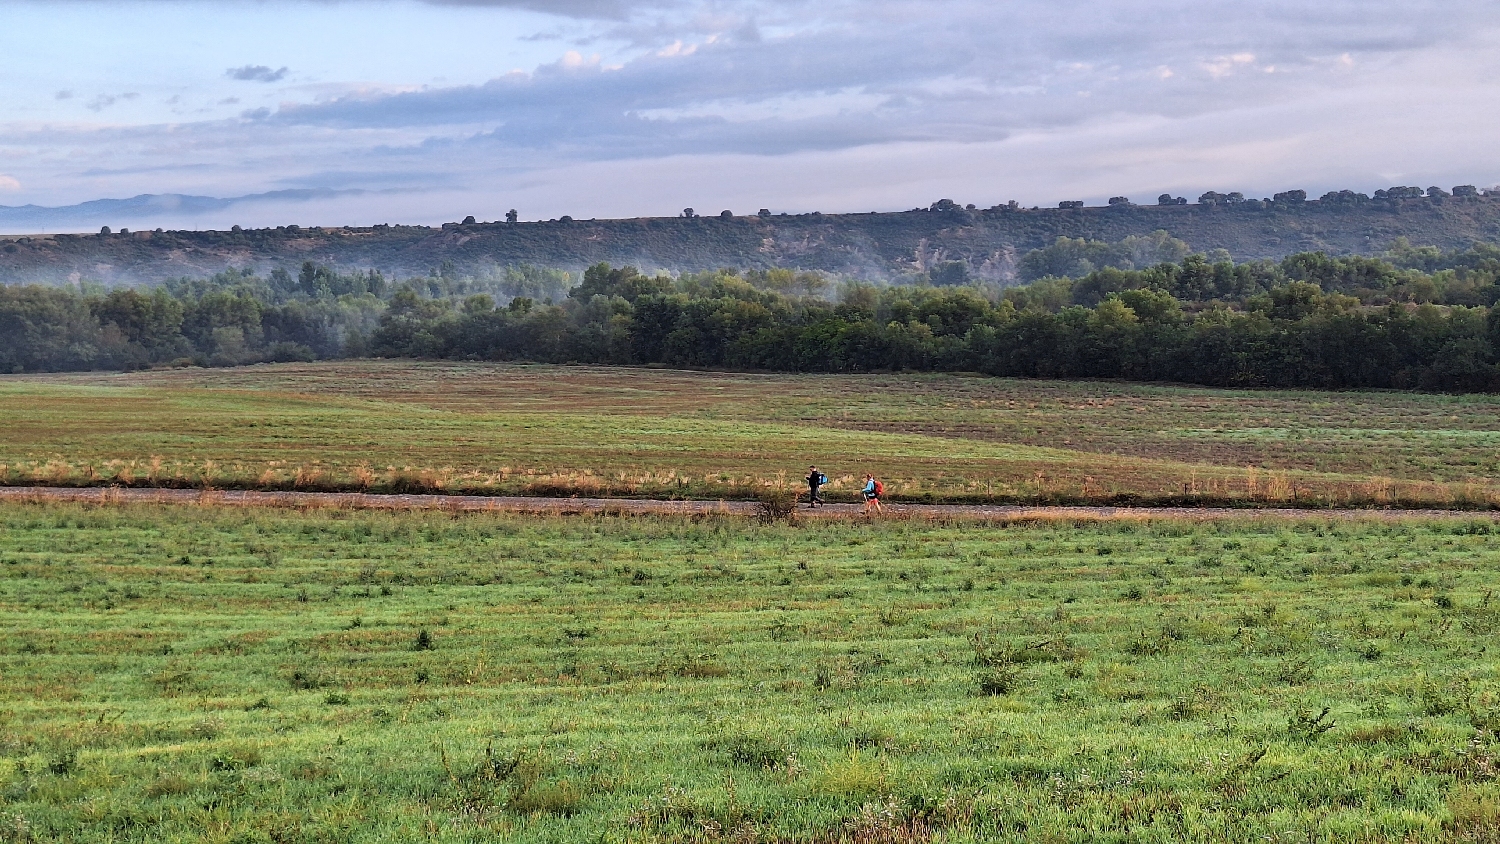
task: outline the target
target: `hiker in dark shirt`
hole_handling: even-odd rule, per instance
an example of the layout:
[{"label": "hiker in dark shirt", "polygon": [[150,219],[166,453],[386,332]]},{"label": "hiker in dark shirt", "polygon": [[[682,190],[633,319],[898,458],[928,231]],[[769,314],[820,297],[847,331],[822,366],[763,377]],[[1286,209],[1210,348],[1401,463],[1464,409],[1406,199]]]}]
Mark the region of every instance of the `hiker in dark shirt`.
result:
[{"label": "hiker in dark shirt", "polygon": [[810,471],[805,479],[809,488],[809,508],[825,503],[819,495],[819,490],[821,486],[827,483],[827,477],[818,470],[816,466],[810,466]]}]

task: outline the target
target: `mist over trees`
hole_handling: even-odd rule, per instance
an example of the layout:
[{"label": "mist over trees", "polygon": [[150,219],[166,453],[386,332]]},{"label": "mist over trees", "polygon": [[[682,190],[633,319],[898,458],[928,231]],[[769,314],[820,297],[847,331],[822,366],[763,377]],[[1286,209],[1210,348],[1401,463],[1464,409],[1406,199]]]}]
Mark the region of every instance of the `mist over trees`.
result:
[{"label": "mist over trees", "polygon": [[[222,231],[106,230],[101,233],[0,236],[0,283],[45,283],[92,278],[119,285],[157,284],[181,276],[206,277],[230,268],[255,267],[262,275],[282,266],[293,275],[308,256],[337,269],[380,267],[390,279],[424,274],[448,261],[457,269],[449,275],[481,275],[497,266],[528,264],[579,271],[598,262],[696,272],[724,267],[751,268],[797,267],[840,277],[947,285],[1026,282],[1049,275],[1080,275],[1097,268],[1143,269],[1160,261],[1180,261],[1182,253],[1123,256],[1085,246],[1096,240],[1111,248],[1130,238],[1152,239],[1160,229],[1200,250],[1220,246],[1241,260],[1280,260],[1293,252],[1322,250],[1332,254],[1371,254],[1372,244],[1387,244],[1399,236],[1456,251],[1500,233],[1500,190],[1458,184],[1450,188],[1394,186],[1367,193],[1334,190],[1314,199],[1303,190],[1287,190],[1259,200],[1235,191],[1194,192],[1199,202],[1165,193],[1154,203],[1115,195],[1105,207],[1023,208],[1015,200],[982,208],[946,198],[908,211],[832,214],[759,211],[752,215],[713,213],[651,218],[520,220],[518,211],[505,213],[506,222],[463,219],[436,227],[380,224],[366,227],[282,226]],[[1034,257],[1023,273],[1018,261],[1029,252],[1053,246],[1061,235],[1076,243],[1071,256],[1059,248]]]},{"label": "mist over trees", "polygon": [[1172,237],[1166,231],[1157,231],[1145,236],[1129,236],[1114,244],[1080,238],[1059,237],[1052,245],[1026,253],[1019,264],[1018,273],[1021,281],[1028,282],[1047,277],[1079,277],[1101,268],[1133,269],[1180,261],[1192,251],[1187,243]]},{"label": "mist over trees", "polygon": [[93,285],[0,287],[0,371],[21,372],[310,360],[368,356],[657,365],[791,371],[963,371],[1005,376],[1161,380],[1236,387],[1399,388],[1452,391],[1500,391],[1500,246],[1445,251],[1398,241],[1380,258],[1300,253],[1282,260],[1234,263],[1225,254],[1189,254],[1185,244],[1161,232],[1110,243],[1065,237],[1020,258],[1025,285],[1008,288],[973,280],[962,262],[938,261],[907,284],[879,285],[784,269],[687,273],[672,277],[598,263],[580,275],[520,265],[460,276],[448,265],[398,282],[373,271],[343,272],[312,263],[262,276],[241,269],[141,290],[109,290]]},{"label": "mist over trees", "polygon": [[247,270],[231,270],[203,279],[178,279],[150,289],[109,289],[91,284],[63,287],[30,285],[0,286],[0,372],[19,372],[141,368],[158,365],[226,366],[265,361],[302,361],[366,355],[370,336],[378,327],[392,297],[404,292],[434,301],[486,292],[508,298],[519,296],[562,297],[568,288],[568,274],[526,266],[499,269],[459,279],[439,268],[426,278],[408,279],[397,285],[373,271],[342,273],[307,261],[295,274],[279,268],[263,278]]}]

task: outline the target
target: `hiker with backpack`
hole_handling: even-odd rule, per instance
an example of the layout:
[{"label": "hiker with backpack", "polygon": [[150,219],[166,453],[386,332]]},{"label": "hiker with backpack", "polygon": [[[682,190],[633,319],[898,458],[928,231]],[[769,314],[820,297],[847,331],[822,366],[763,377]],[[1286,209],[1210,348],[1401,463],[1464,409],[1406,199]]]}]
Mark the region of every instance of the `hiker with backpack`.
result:
[{"label": "hiker with backpack", "polygon": [[867,473],[865,477],[866,482],[863,491],[863,496],[865,500],[864,512],[869,513],[872,509],[876,512],[883,513],[880,500],[884,490],[883,483],[875,478],[872,474]]},{"label": "hiker with backpack", "polygon": [[819,491],[820,487],[828,482],[827,476],[819,471],[816,466],[809,466],[810,471],[805,479],[809,488],[809,500],[808,507],[811,508],[825,503],[819,495]]}]

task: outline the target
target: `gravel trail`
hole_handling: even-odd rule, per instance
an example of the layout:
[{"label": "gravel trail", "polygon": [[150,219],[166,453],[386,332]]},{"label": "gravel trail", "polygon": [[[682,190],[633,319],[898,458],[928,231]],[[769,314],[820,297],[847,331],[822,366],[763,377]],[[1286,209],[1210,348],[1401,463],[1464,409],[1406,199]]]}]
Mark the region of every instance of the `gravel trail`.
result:
[{"label": "gravel trail", "polygon": [[[659,514],[716,514],[755,516],[760,506],[752,501],[668,501],[664,500],[445,495],[112,488],[0,487],[0,501],[77,502],[100,504],[146,503],[207,506],[272,507],[300,509],[431,510],[454,512],[500,512],[545,515],[594,514],[640,515]],[[987,521],[1095,519],[1131,519],[1248,520],[1269,518],[1326,520],[1333,519],[1418,520],[1462,518],[1500,520],[1500,511],[1253,508],[1129,507],[905,504],[886,502],[885,513],[871,518],[950,519]],[[799,507],[797,517],[813,519],[845,519],[862,516],[860,504],[831,504],[812,509]]]}]

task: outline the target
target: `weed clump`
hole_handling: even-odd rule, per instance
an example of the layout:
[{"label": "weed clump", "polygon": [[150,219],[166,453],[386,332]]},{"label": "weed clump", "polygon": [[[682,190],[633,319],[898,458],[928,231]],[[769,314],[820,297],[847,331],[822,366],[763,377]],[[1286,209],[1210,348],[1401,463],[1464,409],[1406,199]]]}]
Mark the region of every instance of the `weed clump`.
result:
[{"label": "weed clump", "polygon": [[715,679],[729,676],[731,672],[729,668],[717,660],[717,654],[701,653],[697,654],[682,654],[664,660],[661,665],[661,673],[692,679]]},{"label": "weed clump", "polygon": [[1468,683],[1462,680],[1449,684],[1443,684],[1427,679],[1420,684],[1417,691],[1417,696],[1423,711],[1428,716],[1439,717],[1461,712],[1468,708],[1471,696],[1471,689]]},{"label": "weed clump", "polygon": [[319,672],[309,669],[297,669],[292,671],[287,680],[289,685],[293,690],[302,691],[314,690],[322,687],[326,683],[323,677]]},{"label": "weed clump", "polygon": [[1292,738],[1309,742],[1314,741],[1335,727],[1337,723],[1328,717],[1331,711],[1329,707],[1324,707],[1321,711],[1315,714],[1309,710],[1297,709],[1288,715],[1287,732]]},{"label": "weed clump", "polygon": [[1443,824],[1444,831],[1452,841],[1490,842],[1500,840],[1500,794],[1493,789],[1479,786],[1467,786],[1456,790],[1447,797],[1446,805],[1450,817]]},{"label": "weed clump", "polygon": [[974,665],[981,667],[994,667],[1008,665],[1023,665],[1037,663],[1075,662],[1087,655],[1067,637],[1040,640],[1035,642],[1024,640],[993,644],[984,634],[975,634],[970,637]]},{"label": "weed clump", "polygon": [[383,485],[384,491],[395,494],[434,494],[442,492],[446,484],[444,478],[431,471],[420,471],[403,470],[394,472]]},{"label": "weed clump", "polygon": [[1173,721],[1187,721],[1199,718],[1207,714],[1216,707],[1216,696],[1207,685],[1200,683],[1193,685],[1186,693],[1176,696],[1164,710],[1165,717]]},{"label": "weed clump", "polygon": [[733,765],[759,769],[773,769],[784,763],[791,753],[787,746],[778,740],[747,734],[735,734],[715,738],[705,743],[706,748],[722,753]]},{"label": "weed clump", "polygon": [[214,717],[199,719],[189,727],[188,732],[191,737],[202,740],[214,739],[223,734],[225,727],[224,723],[221,719]]},{"label": "weed clump", "polygon": [[1398,742],[1408,737],[1421,736],[1421,730],[1415,724],[1400,724],[1382,723],[1357,727],[1348,731],[1347,736],[1348,741],[1358,744],[1385,744]]},{"label": "weed clump", "polygon": [[796,493],[790,490],[782,489],[772,489],[761,492],[758,498],[756,512],[757,518],[764,524],[769,524],[777,522],[795,522],[797,515],[796,505],[798,497]]},{"label": "weed clump", "polygon": [[144,793],[147,798],[157,798],[184,794],[193,790],[195,786],[193,782],[181,776],[173,774],[165,774],[158,777],[147,786]]},{"label": "weed clump", "polygon": [[841,796],[861,796],[885,793],[888,789],[889,771],[883,760],[854,748],[848,755],[827,765],[818,775],[818,787],[826,793]]},{"label": "weed clump", "polygon": [[585,795],[583,791],[568,780],[564,779],[551,783],[532,783],[512,793],[504,806],[511,812],[522,815],[549,815],[567,817],[577,814],[581,809]]},{"label": "weed clump", "polygon": [[209,758],[209,768],[214,771],[224,772],[238,771],[258,765],[262,759],[260,751],[256,748],[247,746],[223,749]]},{"label": "weed clump", "polygon": [[76,750],[68,749],[55,754],[47,760],[44,766],[47,773],[60,777],[66,777],[73,773],[77,767],[78,761],[78,754]]},{"label": "weed clump", "polygon": [[881,802],[864,804],[854,816],[846,819],[837,840],[860,844],[917,844],[933,840],[936,833],[930,819],[915,814],[909,806],[904,806],[894,798],[889,798]]},{"label": "weed clump", "polygon": [[999,665],[977,673],[977,683],[979,693],[984,696],[1008,696],[1020,689],[1022,677],[1020,669],[1012,665]]},{"label": "weed clump", "polygon": [[1277,682],[1289,685],[1302,685],[1311,680],[1315,672],[1309,659],[1304,658],[1288,658],[1280,661],[1272,672],[1272,678]]},{"label": "weed clump", "polygon": [[505,811],[524,816],[547,815],[569,817],[581,811],[587,795],[584,790],[567,779],[549,781],[546,777],[548,766],[541,756],[523,749],[510,757],[496,756],[491,745],[487,746],[482,759],[472,768],[456,769],[444,749],[440,756],[450,792],[450,804],[457,813],[481,823],[488,823],[496,813]]},{"label": "weed clump", "polygon": [[1124,647],[1125,652],[1133,656],[1142,657],[1159,657],[1167,654],[1172,650],[1176,637],[1165,631],[1154,635],[1150,635],[1143,631]]}]

